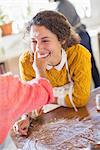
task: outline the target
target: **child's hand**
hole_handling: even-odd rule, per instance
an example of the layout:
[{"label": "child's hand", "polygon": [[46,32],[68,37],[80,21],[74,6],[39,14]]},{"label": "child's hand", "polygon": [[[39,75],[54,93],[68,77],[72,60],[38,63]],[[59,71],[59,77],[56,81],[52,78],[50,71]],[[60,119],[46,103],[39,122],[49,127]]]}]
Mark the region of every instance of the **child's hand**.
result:
[{"label": "child's hand", "polygon": [[40,116],[44,113],[43,108],[42,106],[40,109],[36,109],[35,112],[37,115],[38,116]]},{"label": "child's hand", "polygon": [[30,126],[30,122],[29,118],[25,118],[27,119],[22,119],[18,121],[14,124],[13,129],[16,134],[25,135],[27,135],[29,126]]},{"label": "child's hand", "polygon": [[44,113],[43,107],[42,107],[38,109],[35,109],[33,112],[32,110],[32,114],[31,116],[34,120],[35,119],[40,116]]}]

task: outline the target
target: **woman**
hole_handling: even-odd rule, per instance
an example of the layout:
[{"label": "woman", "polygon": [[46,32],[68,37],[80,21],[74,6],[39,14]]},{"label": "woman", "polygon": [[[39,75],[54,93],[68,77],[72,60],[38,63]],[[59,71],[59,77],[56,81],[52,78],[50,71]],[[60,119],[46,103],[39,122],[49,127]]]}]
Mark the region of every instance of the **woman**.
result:
[{"label": "woman", "polygon": [[[59,105],[72,108],[73,106],[76,112],[77,108],[85,106],[87,104],[89,95],[90,95],[91,72],[91,57],[89,52],[86,48],[79,44],[80,40],[79,37],[73,30],[67,19],[61,14],[57,12],[53,11],[43,11],[38,13],[37,14],[28,24],[27,28],[27,32],[31,33],[30,34],[31,44],[31,51],[25,51],[25,52],[21,57],[19,62],[21,78],[26,81],[32,80],[35,76],[35,72],[32,65],[34,60],[33,61],[34,52],[37,51],[38,53],[38,57],[43,59],[47,62],[46,73],[46,78],[49,80],[53,87],[55,99],[55,103],[59,104]],[[19,126],[19,131],[21,127],[20,128],[21,123]]]}]

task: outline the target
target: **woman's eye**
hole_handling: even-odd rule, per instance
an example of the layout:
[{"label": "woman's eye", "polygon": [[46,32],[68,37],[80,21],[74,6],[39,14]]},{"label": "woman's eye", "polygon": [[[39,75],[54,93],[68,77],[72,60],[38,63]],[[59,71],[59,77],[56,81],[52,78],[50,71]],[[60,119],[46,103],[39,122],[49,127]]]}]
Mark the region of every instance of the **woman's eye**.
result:
[{"label": "woman's eye", "polygon": [[36,44],[38,42],[36,41],[31,41],[32,44]]},{"label": "woman's eye", "polygon": [[37,43],[37,41],[32,41],[32,43]]},{"label": "woman's eye", "polygon": [[47,40],[45,40],[41,42],[47,43],[50,41]]}]

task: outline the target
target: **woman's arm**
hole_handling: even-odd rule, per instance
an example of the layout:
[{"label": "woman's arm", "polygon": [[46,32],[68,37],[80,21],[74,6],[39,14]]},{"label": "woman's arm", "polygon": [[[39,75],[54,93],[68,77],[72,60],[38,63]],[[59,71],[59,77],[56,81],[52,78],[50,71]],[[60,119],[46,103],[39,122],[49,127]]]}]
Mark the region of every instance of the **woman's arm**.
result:
[{"label": "woman's arm", "polygon": [[62,106],[69,107],[73,107],[70,101],[69,96],[69,91],[71,88],[69,87],[73,85],[72,92],[72,100],[74,103],[76,107],[81,107],[86,105],[88,101],[88,98],[90,94],[91,76],[91,58],[90,54],[86,48],[80,45],[76,45],[78,46],[74,46],[74,51],[71,47],[68,51],[68,56],[67,54],[68,59],[70,74],[71,78],[73,82],[70,82],[70,83],[56,89],[57,88],[52,89],[54,90],[54,95],[56,98],[55,103],[57,103]]},{"label": "woman's arm", "polygon": [[[74,103],[76,107],[82,107],[86,105],[87,104],[90,93],[91,79],[91,56],[89,52],[85,48],[81,46],[82,47],[78,47],[82,49],[82,52],[79,48],[78,50],[78,54],[77,52],[76,58],[73,64],[71,64],[70,70],[72,69],[74,70],[72,76],[73,83],[74,83],[72,96],[73,100]],[[68,107],[72,107],[72,106],[70,102],[69,97],[70,96],[66,95],[65,100],[66,104]]]},{"label": "woman's arm", "polygon": [[[41,59],[40,60],[35,52],[34,55],[32,55],[28,52],[30,51],[27,51],[20,57],[19,62],[19,66],[21,79],[25,81],[29,81],[36,77],[36,78],[42,76],[40,77],[45,77],[45,60]],[[22,115],[20,119],[14,124],[13,128],[16,134],[17,133],[23,135],[27,135],[28,129],[30,125],[30,122],[31,118],[35,118],[43,113],[43,110],[41,106],[39,109],[32,110],[32,113],[30,113]]]},{"label": "woman's arm", "polygon": [[21,56],[19,59],[19,68],[21,80],[25,81],[29,81],[33,79],[34,77],[35,79],[35,72],[32,66],[33,63],[31,59],[32,56],[31,56],[29,51],[25,51]]}]

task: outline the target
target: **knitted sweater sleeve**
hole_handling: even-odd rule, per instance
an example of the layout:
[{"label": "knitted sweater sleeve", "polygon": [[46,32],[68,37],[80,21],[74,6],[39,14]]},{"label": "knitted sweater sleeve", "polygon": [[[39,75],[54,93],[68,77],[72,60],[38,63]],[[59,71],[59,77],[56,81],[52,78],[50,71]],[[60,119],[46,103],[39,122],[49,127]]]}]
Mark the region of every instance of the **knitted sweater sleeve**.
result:
[{"label": "knitted sweater sleeve", "polygon": [[9,130],[13,124],[23,113],[30,112],[33,110],[31,109],[37,109],[41,107],[46,104],[51,103],[54,101],[52,89],[52,87],[49,82],[49,81],[43,78],[38,79],[34,80],[34,78],[32,81],[25,83],[20,81],[19,78],[10,74],[11,75],[0,75],[0,143],[3,141],[7,134]]},{"label": "knitted sweater sleeve", "polygon": [[[78,53],[76,53],[76,57],[75,58],[72,62],[72,64],[70,64],[70,69],[71,77],[74,83],[73,92],[73,101],[76,107],[81,107],[86,105],[87,104],[90,93],[91,77],[91,57],[89,52],[83,47],[81,47],[82,51],[78,50]],[[68,107],[72,107],[72,106],[69,99],[68,94],[65,98],[66,104]]]},{"label": "knitted sweater sleeve", "polygon": [[25,53],[23,53],[19,60],[19,65],[20,75],[21,79],[25,81],[29,81],[33,79],[34,77],[35,79],[35,72],[32,66],[32,62],[30,60],[30,55],[29,51],[25,51]]}]

